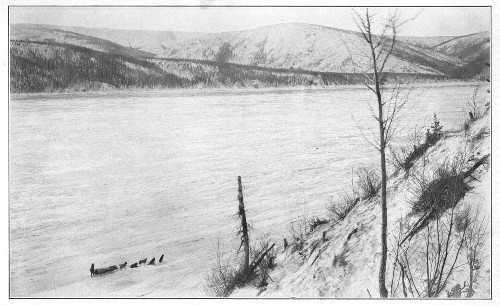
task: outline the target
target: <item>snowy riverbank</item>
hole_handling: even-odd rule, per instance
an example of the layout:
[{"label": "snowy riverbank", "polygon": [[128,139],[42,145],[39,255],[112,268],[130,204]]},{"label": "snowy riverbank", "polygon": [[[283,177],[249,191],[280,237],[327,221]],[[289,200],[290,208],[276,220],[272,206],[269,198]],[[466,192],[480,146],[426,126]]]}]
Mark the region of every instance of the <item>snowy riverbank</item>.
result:
[{"label": "snowy riverbank", "polygon": [[[320,226],[309,235],[301,252],[292,252],[280,248],[276,259],[277,267],[270,272],[270,278],[268,287],[259,289],[249,286],[236,290],[231,297],[338,297],[361,298],[378,297],[378,274],[380,259],[380,232],[381,216],[380,194],[371,200],[359,202],[344,220]],[[486,115],[472,124],[468,136],[462,131],[447,132],[439,142],[428,150],[426,168],[431,172],[446,164],[448,165],[460,154],[466,154],[466,169],[485,156],[489,155],[491,150],[490,129],[490,111]],[[486,242],[483,249],[484,262],[475,277],[473,298],[491,298],[491,248],[489,232],[491,228],[491,173],[488,163],[476,170],[472,178],[465,181],[472,188],[467,192],[465,197],[456,207],[456,211],[463,211],[468,204],[484,218],[488,232]],[[388,197],[389,253],[387,274],[387,287],[391,285],[394,255],[396,243],[394,238],[399,231],[399,222],[414,224],[419,217],[411,213],[411,202],[412,174],[423,168],[423,162],[421,157],[411,169],[408,177],[403,170],[389,178],[388,185]],[[458,257],[456,269],[439,297],[446,297],[446,290],[450,290],[454,286],[469,280],[469,267],[463,268],[468,256],[463,254]],[[395,290],[395,297],[402,297],[400,280],[395,278],[394,285],[398,282],[399,290]],[[326,241],[322,241],[322,233],[326,231]],[[339,256],[343,257],[343,264],[338,263]]]}]

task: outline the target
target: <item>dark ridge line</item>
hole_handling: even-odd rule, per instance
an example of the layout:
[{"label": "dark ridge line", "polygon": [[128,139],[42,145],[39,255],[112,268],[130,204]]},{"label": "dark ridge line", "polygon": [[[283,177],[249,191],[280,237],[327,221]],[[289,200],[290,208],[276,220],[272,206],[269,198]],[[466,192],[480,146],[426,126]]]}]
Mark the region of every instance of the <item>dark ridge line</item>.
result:
[{"label": "dark ridge line", "polygon": [[[340,76],[344,75],[349,76],[364,76],[364,73],[346,72],[320,71],[300,69],[292,69],[282,68],[266,67],[242,64],[232,63],[222,63],[214,61],[208,60],[198,59],[180,58],[158,57],[147,57],[142,59],[151,60],[160,60],[176,62],[190,62],[203,64],[221,67],[228,66],[239,68],[280,73],[291,73],[313,75],[313,76],[324,75]],[[433,77],[444,78],[448,76],[446,74],[416,73],[390,72],[384,72],[384,74],[390,75],[409,76],[429,76]]]},{"label": "dark ridge line", "polygon": [[483,33],[485,32],[476,32],[478,33],[466,34],[468,35],[458,36],[453,38],[438,44],[434,46],[432,46],[428,49],[435,50],[433,49],[439,46],[447,43],[457,39],[471,36]]}]

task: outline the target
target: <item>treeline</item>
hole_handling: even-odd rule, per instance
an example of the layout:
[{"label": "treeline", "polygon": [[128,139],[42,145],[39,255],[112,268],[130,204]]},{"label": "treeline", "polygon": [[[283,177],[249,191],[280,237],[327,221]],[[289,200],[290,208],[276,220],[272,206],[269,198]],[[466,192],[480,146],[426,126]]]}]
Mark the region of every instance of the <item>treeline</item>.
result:
[{"label": "treeline", "polygon": [[289,71],[272,71],[258,67],[243,67],[235,64],[193,60],[150,59],[151,61],[166,72],[170,72],[185,77],[190,80],[192,86],[216,87],[221,86],[229,86],[256,87],[265,86],[265,87],[322,85],[322,77],[314,75]]},{"label": "treeline", "polygon": [[[310,85],[319,82],[325,85],[343,85],[362,84],[366,79],[365,75],[361,73],[329,72],[317,71],[294,68],[289,69],[285,68],[276,68],[230,63],[223,63],[215,61],[196,59],[168,58],[155,58],[153,59],[159,63],[163,62],[184,63],[183,68],[190,69],[190,66],[197,66],[191,64],[199,64],[198,66],[206,65],[220,68],[223,71],[230,69],[239,69],[266,72],[277,74],[291,74],[308,76],[309,84],[302,84],[304,85]],[[420,80],[441,80],[448,79],[447,75],[442,75],[431,73],[427,74],[421,73],[398,73],[386,72],[385,75],[387,81],[393,81],[412,82]],[[316,81],[311,81],[313,77]]]},{"label": "treeline", "polygon": [[[266,87],[361,84],[365,76],[355,73],[332,73],[293,69],[271,68],[212,61],[162,58],[145,58],[131,57],[121,54],[112,54],[72,45],[52,42],[14,41],[10,44],[10,55],[11,63],[10,74],[11,92],[43,92],[101,90],[107,88],[127,89],[134,88],[178,88],[231,86],[252,87]],[[417,79],[443,79],[445,76],[418,74],[393,74],[387,74],[387,81],[397,79],[404,82],[411,82]]]}]

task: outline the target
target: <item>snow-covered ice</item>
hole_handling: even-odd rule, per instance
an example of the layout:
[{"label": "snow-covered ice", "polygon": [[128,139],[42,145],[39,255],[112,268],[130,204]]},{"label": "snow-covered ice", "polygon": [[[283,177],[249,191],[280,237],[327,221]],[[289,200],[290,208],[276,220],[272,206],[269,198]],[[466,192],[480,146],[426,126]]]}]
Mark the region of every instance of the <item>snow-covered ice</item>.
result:
[{"label": "snow-covered ice", "polygon": [[[362,88],[277,91],[245,91],[235,94],[228,92],[206,96],[202,92],[177,95],[166,93],[153,96],[45,99],[12,99],[10,103],[10,275],[12,296],[148,296],[204,296],[203,279],[214,261],[217,237],[223,237],[224,252],[233,252],[236,242],[237,176],[242,175],[248,220],[252,227],[251,238],[268,233],[279,241],[288,234],[288,223],[304,205],[310,216],[324,216],[326,200],[349,184],[351,167],[377,164],[377,153],[364,141],[350,114],[364,127],[376,126],[365,104],[372,96]],[[414,90],[412,106],[408,111],[408,125],[429,125],[435,111],[446,129],[462,124],[466,97],[472,92],[472,85],[428,87],[421,85]],[[90,278],[90,263],[103,267],[158,256],[166,254],[161,265],[122,270],[106,276]],[[364,212],[366,219],[378,215],[378,208],[373,206],[373,211]]]}]

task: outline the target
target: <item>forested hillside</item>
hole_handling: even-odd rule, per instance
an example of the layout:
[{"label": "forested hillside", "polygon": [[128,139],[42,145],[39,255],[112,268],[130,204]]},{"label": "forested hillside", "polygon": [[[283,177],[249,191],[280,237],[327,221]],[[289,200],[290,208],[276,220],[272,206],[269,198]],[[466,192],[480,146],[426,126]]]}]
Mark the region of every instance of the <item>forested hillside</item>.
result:
[{"label": "forested hillside", "polygon": [[[294,23],[269,26],[245,31],[217,33],[161,32],[94,29],[25,24],[11,26],[10,46],[11,92],[34,92],[75,91],[134,88],[170,88],[235,86],[248,87],[331,85],[361,83],[363,76],[350,59],[350,52],[356,62],[363,64],[363,45],[359,33],[320,26]],[[402,37],[396,45],[393,56],[388,63],[387,82],[396,78],[405,82],[426,80],[487,79],[489,75],[489,32],[457,37],[418,38]],[[97,37],[92,36],[93,31]]]},{"label": "forested hillside", "polygon": [[38,43],[13,41],[10,48],[11,70],[11,92],[47,92],[71,89],[80,91],[110,88],[145,87],[179,87],[188,85],[189,81],[170,73],[165,72],[146,60],[120,56],[71,45]]},{"label": "forested hillside", "polygon": [[12,41],[10,50],[11,68],[11,92],[34,92],[79,91],[115,89],[154,88],[216,87],[225,86],[258,87],[299,86],[341,84],[350,84],[359,82],[360,75],[355,74],[351,75],[294,71],[245,66],[228,63],[220,63],[208,61],[196,61],[172,59],[144,59],[106,53],[72,45],[53,43],[43,43],[19,41]]},{"label": "forested hillside", "polygon": [[490,35],[486,32],[480,33],[454,38],[433,47],[433,49],[441,53],[458,58],[465,64],[453,71],[453,77],[464,79],[477,77],[483,79],[489,77],[490,71]]}]

